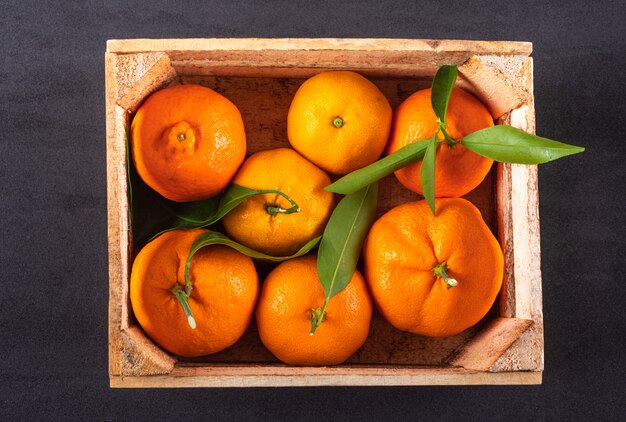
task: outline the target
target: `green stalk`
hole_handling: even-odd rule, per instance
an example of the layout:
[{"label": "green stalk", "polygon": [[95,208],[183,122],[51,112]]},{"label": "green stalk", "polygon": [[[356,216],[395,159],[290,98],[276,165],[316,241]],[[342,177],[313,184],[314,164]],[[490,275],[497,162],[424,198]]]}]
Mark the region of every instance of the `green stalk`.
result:
[{"label": "green stalk", "polygon": [[273,217],[279,213],[290,214],[302,211],[296,202],[284,193],[278,190],[267,190],[263,190],[263,193],[274,193],[279,195],[286,199],[290,204],[292,208],[285,209],[275,204],[267,204],[265,208],[267,213]]},{"label": "green stalk", "polygon": [[311,311],[311,317],[310,315],[311,322],[311,326],[310,335],[313,336],[318,326],[323,322],[325,318],[325,313],[331,296],[327,296],[324,303],[322,309],[318,308]]},{"label": "green stalk", "polygon": [[196,329],[196,322],[188,302],[189,297],[191,292],[191,288],[189,288],[189,293],[183,290],[180,284],[176,283],[171,290],[174,295],[179,302],[186,316],[189,325],[192,329]]},{"label": "green stalk", "polygon": [[339,128],[340,128],[343,126],[344,122],[342,118],[338,116],[334,118],[332,122],[334,127]]},{"label": "green stalk", "polygon": [[267,213],[269,214],[273,217],[277,215],[279,213],[290,214],[295,213],[300,211],[300,208],[296,205],[288,209],[285,209],[274,204],[267,204],[265,208]]},{"label": "green stalk", "polygon": [[432,270],[436,277],[443,279],[446,283],[447,288],[449,289],[458,285],[458,281],[447,274],[448,269],[449,269],[445,261],[432,268]]},{"label": "green stalk", "polygon": [[460,142],[451,137],[448,133],[446,129],[446,123],[438,119],[437,121],[438,127],[438,131],[442,132],[448,145],[451,147]]}]

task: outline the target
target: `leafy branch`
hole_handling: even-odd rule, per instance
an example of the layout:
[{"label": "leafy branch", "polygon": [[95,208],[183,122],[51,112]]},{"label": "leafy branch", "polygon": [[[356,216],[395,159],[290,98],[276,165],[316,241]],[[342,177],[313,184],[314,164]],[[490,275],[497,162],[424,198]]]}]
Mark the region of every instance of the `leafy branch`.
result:
[{"label": "leafy branch", "polygon": [[[444,65],[440,67],[433,80],[431,95],[431,105],[437,118],[437,129],[432,138],[417,140],[370,165],[355,171],[341,178],[324,189],[328,191],[344,194],[350,194],[416,161],[423,160],[420,176],[424,196],[434,215],[435,211],[434,202],[436,197],[435,186],[435,163],[438,144],[444,141],[450,145],[461,144],[474,153],[500,162],[520,164],[541,164],[566,156],[583,152],[584,148],[567,144],[530,134],[507,125],[499,125],[479,130],[466,136],[460,140],[453,139],[447,132],[446,115],[450,98],[458,72],[457,66]],[[443,135],[444,140],[438,140],[439,134]]]}]

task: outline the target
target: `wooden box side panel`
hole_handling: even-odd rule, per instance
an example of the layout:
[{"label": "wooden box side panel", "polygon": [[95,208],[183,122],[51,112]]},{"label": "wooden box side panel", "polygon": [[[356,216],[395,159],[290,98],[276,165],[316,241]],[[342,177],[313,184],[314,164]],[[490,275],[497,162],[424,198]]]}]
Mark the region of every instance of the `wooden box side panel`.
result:
[{"label": "wooden box side panel", "polygon": [[531,43],[515,42],[441,40],[373,39],[183,39],[168,40],[111,40],[108,45],[109,51],[123,53],[142,51],[167,52],[177,72],[182,75],[211,75],[248,77],[275,77],[306,78],[321,70],[346,69],[357,71],[371,77],[383,77],[392,73],[397,77],[409,77],[432,76],[441,64],[462,64],[472,56],[492,54],[511,56],[528,56],[532,50]]},{"label": "wooden box side panel", "polygon": [[169,373],[172,369],[176,360],[155,346],[140,330],[130,326],[131,321],[128,285],[129,280],[132,245],[128,193],[128,183],[126,145],[130,122],[129,114],[148,93],[157,89],[176,75],[168,59],[164,54],[133,54],[121,55],[106,53],[105,59],[106,110],[107,156],[107,193],[109,256],[109,374],[115,376]]},{"label": "wooden box side panel", "polygon": [[488,54],[529,56],[532,51],[532,42],[498,41],[454,40],[413,39],[349,38],[204,38],[202,39],[129,39],[107,40],[107,52],[120,54],[135,53],[166,52],[170,55],[174,52],[209,54],[213,52],[244,51],[260,52],[265,51],[337,51],[341,52],[360,51],[389,51],[422,52],[431,56],[449,53],[461,53],[469,55]]},{"label": "wooden box side panel", "polygon": [[125,129],[127,125],[127,117],[123,109],[116,105],[118,92],[117,75],[117,64],[116,55],[108,53],[105,56],[106,113],[107,157],[107,186],[109,277],[109,322],[108,326],[109,342],[109,373],[113,375],[122,375],[123,358],[118,351],[122,350],[121,329],[128,327],[128,316],[123,313],[124,304],[128,296],[125,287],[129,272],[128,268],[130,241],[128,221],[128,213],[126,173],[126,159],[125,146],[123,141]]},{"label": "wooden box side panel", "polygon": [[410,366],[349,366],[327,367],[288,367],[284,365],[271,364],[260,366],[249,365],[197,366],[178,366],[168,375],[144,377],[131,376],[127,377],[111,377],[111,387],[136,388],[184,388],[207,387],[272,387],[315,386],[349,386],[456,385],[472,385],[541,384],[542,372],[493,372],[473,371],[461,368]]},{"label": "wooden box side panel", "polygon": [[[498,212],[503,214],[499,229],[500,240],[512,266],[506,287],[501,298],[500,308],[503,316],[533,320],[533,324],[491,368],[495,371],[516,371],[525,370],[542,371],[544,367],[544,351],[541,270],[539,203],[537,166],[510,164],[499,164],[498,172],[499,186],[497,192]],[[519,128],[529,133],[535,133],[535,118],[533,88],[533,63],[531,58],[527,58],[516,81],[525,83],[528,96],[523,105],[502,116],[499,123]]]},{"label": "wooden box side panel", "polygon": [[[496,206],[499,239],[505,258],[505,276],[501,292],[499,308],[501,318],[492,321],[489,326],[463,346],[451,358],[449,363],[471,369],[499,372],[517,370],[543,371],[543,323],[541,305],[541,288],[538,201],[537,166],[517,165],[497,163]],[[505,111],[498,120],[498,124],[508,124],[534,134],[534,106],[531,58],[516,59],[496,57],[474,57],[459,68],[487,99],[495,93],[508,92],[508,99],[498,104],[516,107]],[[508,73],[506,78],[493,77],[492,73]]]}]

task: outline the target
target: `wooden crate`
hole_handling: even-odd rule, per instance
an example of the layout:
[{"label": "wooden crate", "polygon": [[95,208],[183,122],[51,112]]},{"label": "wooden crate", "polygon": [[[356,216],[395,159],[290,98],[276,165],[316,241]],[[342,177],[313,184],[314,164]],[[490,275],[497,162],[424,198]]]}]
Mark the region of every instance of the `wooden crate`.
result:
[{"label": "wooden crate", "polygon": [[[239,343],[224,351],[198,360],[173,357],[154,344],[135,322],[129,302],[129,277],[133,252],[129,212],[125,139],[134,110],[149,93],[170,84],[197,83],[209,86],[231,99],[241,110],[247,132],[248,152],[288,145],[285,120],[291,98],[304,79],[322,70],[349,69],[367,76],[381,88],[394,108],[415,90],[428,86],[440,64],[457,64],[460,69],[459,84],[483,100],[499,123],[509,124],[534,133],[534,116],[531,43],[515,42],[384,39],[202,39],[148,40],[109,40],[106,55],[106,93],[109,256],[109,370],[111,387],[207,387],[250,386],[519,384],[540,384],[543,370],[543,341],[537,177],[536,166],[497,164],[481,186],[467,196],[477,206],[500,241],[505,255],[505,277],[502,290],[491,312],[479,324],[454,337],[438,339],[404,333],[393,328],[374,312],[369,339],[345,364],[332,367],[292,367],[281,364],[260,343],[254,322]],[[418,198],[390,176],[380,181],[379,214],[397,204]]]}]

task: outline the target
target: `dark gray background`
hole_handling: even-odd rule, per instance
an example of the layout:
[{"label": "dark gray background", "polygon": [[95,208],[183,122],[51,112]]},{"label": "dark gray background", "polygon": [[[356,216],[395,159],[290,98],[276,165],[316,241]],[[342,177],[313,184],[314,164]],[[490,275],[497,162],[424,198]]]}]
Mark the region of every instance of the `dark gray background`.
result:
[{"label": "dark gray background", "polygon": [[[445,3],[440,1],[364,2],[317,1],[300,4],[290,0],[268,3],[198,1],[169,6],[163,1],[123,1],[73,2],[3,1],[0,10],[0,212],[2,227],[0,258],[2,285],[0,296],[0,420],[115,420],[272,418],[290,420],[330,420],[336,417],[372,419],[565,420],[618,420],[626,414],[624,339],[626,334],[624,262],[624,209],[618,200],[623,197],[626,178],[624,160],[625,29],[626,13],[624,2],[527,2],[512,0],[506,3],[480,1]],[[104,57],[106,39],[135,37],[397,37],[533,41],[534,47],[537,130],[540,135],[587,147],[586,153],[540,166],[540,183],[543,287],[545,320],[545,364],[544,385],[523,387],[335,388],[157,390],[109,390],[107,368],[107,240],[105,168]]]}]

